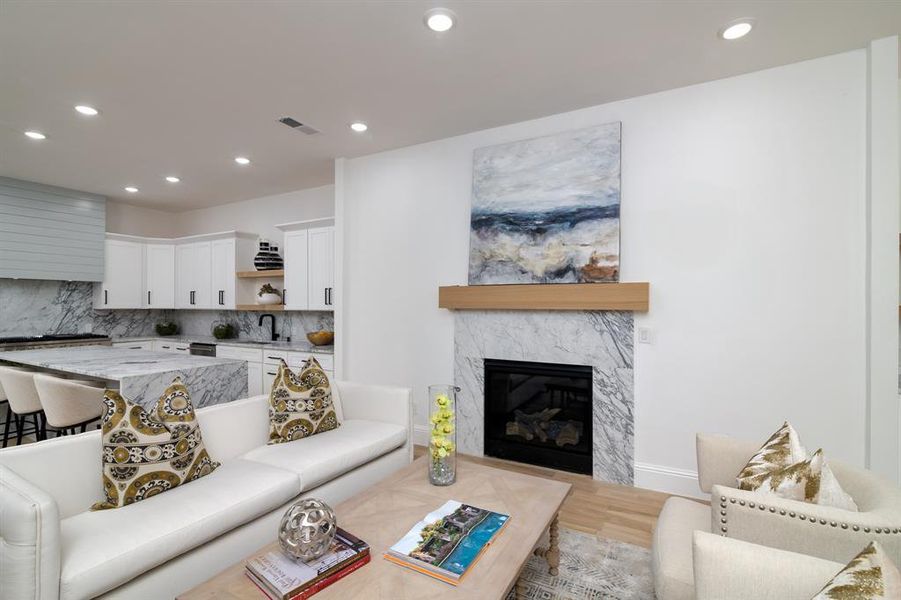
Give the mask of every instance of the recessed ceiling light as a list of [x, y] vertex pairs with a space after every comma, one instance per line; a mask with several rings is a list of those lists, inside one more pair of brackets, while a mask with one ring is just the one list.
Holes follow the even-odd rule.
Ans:
[[180, 182], [180, 178], [175, 176], [165, 176], [166, 181], [170, 183], [178, 183]]
[[366, 123], [360, 122], [351, 123], [350, 127], [354, 132], [361, 133], [367, 131], [368, 127]]
[[436, 8], [425, 12], [424, 21], [427, 27], [433, 31], [438, 32], [445, 32], [451, 29], [455, 23], [455, 16], [453, 12], [447, 9], [441, 8]]
[[95, 116], [99, 114], [98, 110], [90, 106], [86, 105], [75, 105], [75, 110], [81, 114], [87, 116]]
[[726, 40], [734, 40], [745, 36], [751, 31], [754, 25], [754, 20], [745, 18], [732, 21], [719, 31], [719, 36]]
[[40, 132], [32, 130], [30, 130], [23, 133], [31, 139], [38, 140], [42, 140], [46, 139], [46, 135]]
[[250, 160], [248, 158], [241, 156], [237, 156], [239, 157], [235, 157], [234, 161], [239, 164], [242, 165], [246, 165], [250, 164]]
[[132, 186], [128, 186], [124, 188], [126, 192], [132, 193], [136, 193], [140, 190], [136, 187]]

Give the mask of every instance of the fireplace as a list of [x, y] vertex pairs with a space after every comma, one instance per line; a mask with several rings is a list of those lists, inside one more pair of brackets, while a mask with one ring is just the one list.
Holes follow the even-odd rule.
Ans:
[[592, 367], [586, 366], [484, 359], [484, 455], [592, 475], [592, 392], [593, 388]]

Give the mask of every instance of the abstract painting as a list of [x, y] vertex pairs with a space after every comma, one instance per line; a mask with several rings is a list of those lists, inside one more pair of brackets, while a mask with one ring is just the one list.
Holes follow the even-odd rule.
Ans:
[[469, 284], [585, 283], [619, 281], [619, 236], [621, 124], [617, 122], [594, 127], [478, 149], [474, 151], [470, 244]]

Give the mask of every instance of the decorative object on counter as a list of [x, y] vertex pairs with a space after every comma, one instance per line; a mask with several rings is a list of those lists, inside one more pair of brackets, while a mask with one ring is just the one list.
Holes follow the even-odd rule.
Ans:
[[335, 536], [337, 527], [335, 513], [328, 504], [321, 500], [313, 498], [306, 498], [295, 503], [287, 510], [280, 522], [278, 533], [278, 541], [281, 548], [284, 552], [296, 560], [309, 561], [320, 557], [328, 550]]
[[259, 291], [256, 298], [256, 303], [259, 305], [276, 305], [282, 303], [282, 298], [279, 292], [268, 283], [262, 286]]
[[217, 339], [228, 339], [236, 337], [235, 327], [229, 323], [218, 323], [213, 326], [212, 331], [213, 336]]
[[334, 340], [334, 331], [320, 330], [319, 331], [309, 332], [306, 335], [307, 339], [315, 346], [320, 346], [331, 345]]
[[174, 335], [178, 333], [179, 329], [177, 324], [171, 321], [162, 321], [157, 323], [155, 327], [156, 333], [161, 336], [167, 336]]
[[271, 245], [269, 241], [265, 240], [260, 240], [259, 245], [259, 250], [254, 259], [254, 266], [258, 271], [277, 270], [284, 268], [284, 262], [278, 251], [277, 245]]
[[429, 447], [430, 456], [429, 467], [429, 480], [432, 485], [441, 486], [446, 486], [454, 483], [456, 474], [455, 469], [456, 446], [455, 405], [456, 393], [461, 389], [451, 385], [430, 385], [429, 389], [430, 405], [430, 421], [431, 429]]

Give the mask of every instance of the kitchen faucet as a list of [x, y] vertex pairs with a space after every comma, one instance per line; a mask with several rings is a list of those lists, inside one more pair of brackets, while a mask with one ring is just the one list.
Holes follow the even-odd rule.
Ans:
[[271, 321], [271, 340], [274, 341], [278, 340], [280, 336], [276, 331], [275, 316], [269, 313], [264, 314], [260, 315], [258, 324], [261, 328], [263, 326], [263, 322], [265, 317], [270, 317]]

